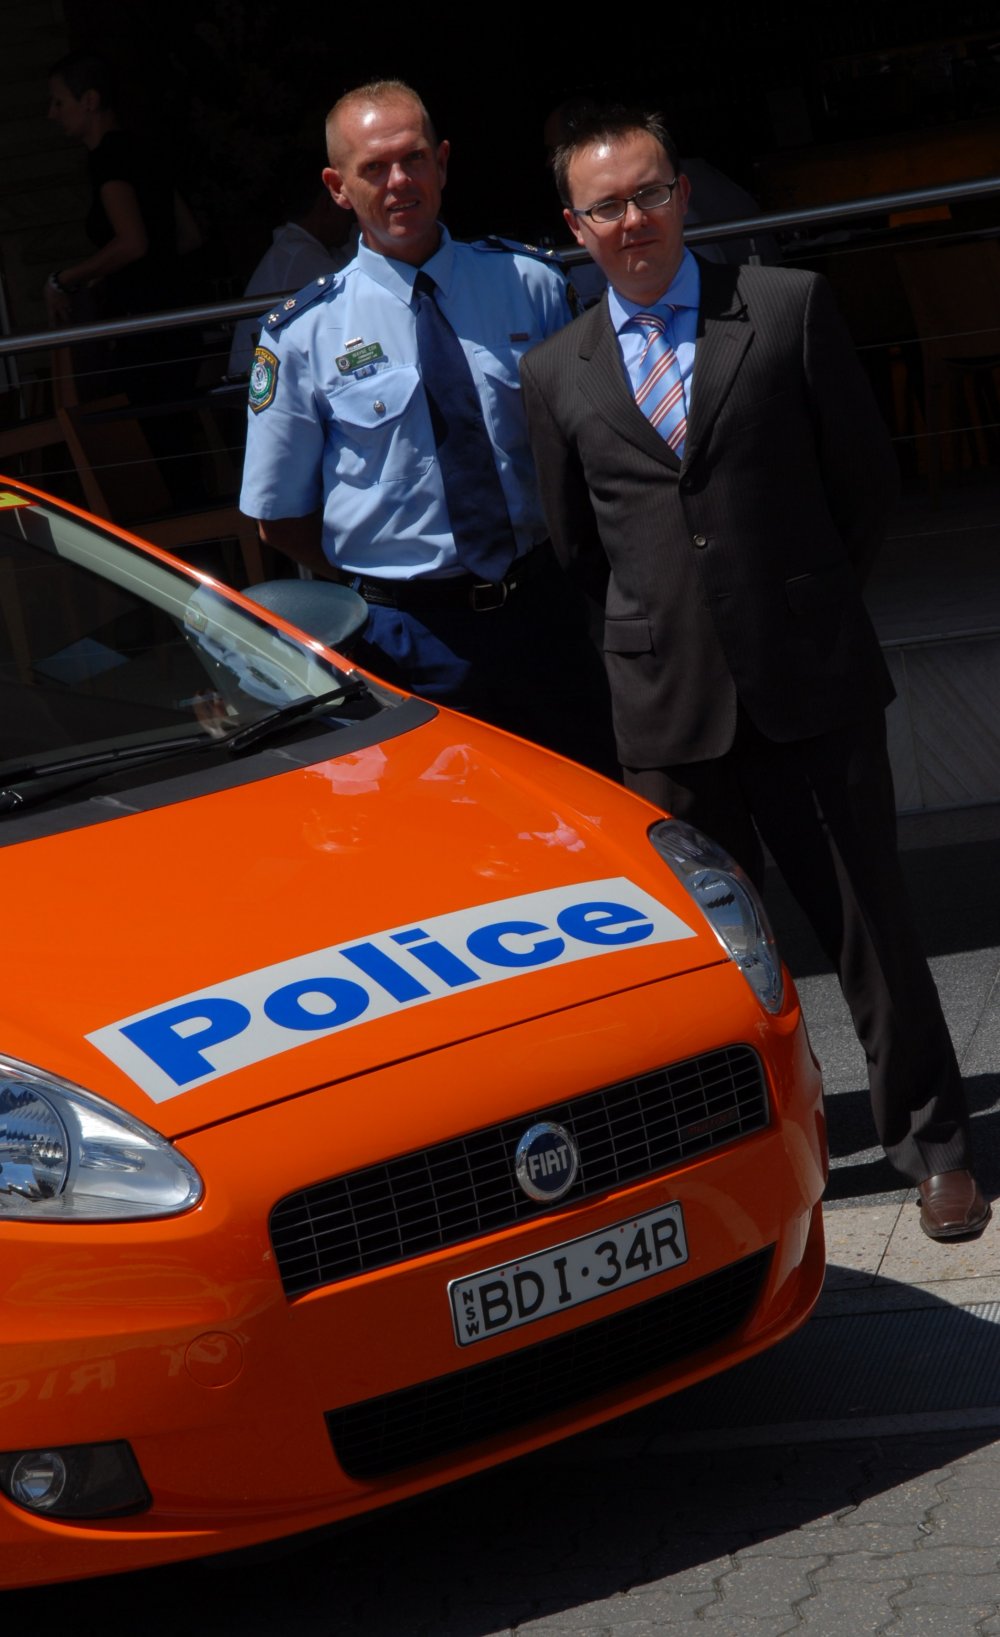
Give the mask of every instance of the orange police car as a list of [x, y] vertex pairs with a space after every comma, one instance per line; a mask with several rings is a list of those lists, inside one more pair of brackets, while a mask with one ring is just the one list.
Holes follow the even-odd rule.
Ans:
[[[0, 1587], [11, 1588], [166, 1563], [331, 1524], [463, 1476], [655, 1400], [769, 1347], [805, 1320], [822, 1284], [825, 1151], [820, 1079], [797, 1002], [752, 887], [711, 842], [597, 776], [516, 739], [383, 686], [286, 621], [138, 540], [15, 483], [0, 484], [0, 866], [5, 923], [0, 1078]], [[287, 596], [342, 597], [333, 636], [349, 593], [288, 582]]]

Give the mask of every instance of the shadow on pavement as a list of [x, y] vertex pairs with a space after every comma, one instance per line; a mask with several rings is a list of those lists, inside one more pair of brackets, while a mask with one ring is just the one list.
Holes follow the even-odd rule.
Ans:
[[[720, 1602], [722, 1581], [738, 1571], [744, 1588], [767, 1558], [772, 1598], [787, 1608], [803, 1556], [887, 1548], [894, 1531], [917, 1540], [942, 1492], [933, 1475], [994, 1441], [995, 1429], [964, 1424], [975, 1418], [1000, 1424], [992, 1389], [1000, 1377], [1000, 1326], [942, 1302], [921, 1310], [818, 1320], [761, 1358], [621, 1422], [354, 1527], [262, 1553], [8, 1596], [3, 1607], [10, 1626], [49, 1632], [65, 1622], [81, 1635], [131, 1624], [140, 1608], [143, 1637], [193, 1630], [223, 1637], [303, 1631], [378, 1637], [487, 1637], [530, 1622], [548, 1634], [637, 1632], [688, 1619], [701, 1626], [698, 1610]], [[872, 1418], [905, 1414], [914, 1421], [879, 1429]], [[935, 1431], [934, 1417], [949, 1411], [952, 1425]]]
[[[996, 987], [1000, 966], [1000, 919], [997, 915], [995, 883], [1000, 876], [1000, 837], [962, 841], [962, 814], [948, 820], [957, 837], [950, 844], [917, 847], [901, 852], [901, 860], [924, 950], [936, 963], [935, 976], [961, 1054], [982, 1021], [990, 1041], [996, 1041]], [[828, 1203], [887, 1201], [907, 1187], [881, 1154], [876, 1138], [862, 1060], [855, 1066], [856, 1043], [845, 1008], [841, 1020], [839, 993], [831, 1007], [829, 998], [820, 1005], [821, 1044], [817, 1042], [808, 1000], [804, 1005], [820, 1058], [828, 1075], [826, 1105], [832, 1169], [826, 1195]], [[807, 922], [776, 870], [768, 871], [766, 902], [781, 952], [796, 981], [832, 977], [832, 969]], [[980, 1183], [991, 1199], [1000, 1195], [1000, 1072], [967, 1073], [963, 1079], [974, 1124], [974, 1158]], [[987, 1043], [985, 1065], [982, 1048], [976, 1066], [994, 1070], [996, 1051]], [[983, 819], [974, 814], [965, 818], [969, 827]]]
[[[907, 1186], [879, 1151], [855, 1163], [844, 1163], [853, 1154], [870, 1154], [875, 1141], [868, 1087], [850, 1092], [839, 1091], [826, 1097], [827, 1131], [830, 1156], [834, 1163], [824, 1198], [829, 1203], [850, 1199], [863, 1203], [868, 1195], [884, 1196]], [[965, 1076], [963, 1083], [974, 1124], [976, 1171], [982, 1188], [992, 1199], [1000, 1195], [1000, 1073]]]

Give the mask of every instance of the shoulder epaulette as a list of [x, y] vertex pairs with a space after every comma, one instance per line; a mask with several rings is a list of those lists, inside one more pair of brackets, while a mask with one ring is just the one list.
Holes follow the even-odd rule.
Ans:
[[273, 333], [312, 304], [321, 297], [329, 293], [331, 287], [337, 283], [339, 275], [333, 272], [321, 275], [296, 294], [283, 300], [269, 311], [264, 322], [264, 327], [269, 333]]
[[572, 282], [571, 274], [563, 263], [559, 251], [550, 247], [541, 247], [496, 236], [489, 236], [483, 239], [472, 242], [472, 248], [486, 251], [522, 254], [542, 262], [555, 269], [565, 280], [567, 298], [572, 316], [577, 317], [584, 309], [578, 293]]
[[558, 253], [552, 248], [541, 247], [507, 238], [492, 235], [471, 242], [471, 248], [484, 251], [523, 254], [561, 269]]

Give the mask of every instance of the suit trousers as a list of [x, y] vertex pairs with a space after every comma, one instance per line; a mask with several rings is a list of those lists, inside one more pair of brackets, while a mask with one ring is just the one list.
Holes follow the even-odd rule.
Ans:
[[733, 748], [719, 759], [660, 769], [625, 769], [626, 786], [711, 835], [735, 857], [760, 888], [764, 877], [763, 841], [810, 922], [837, 975], [867, 1059], [873, 1114], [880, 1141], [892, 1165], [913, 1184], [937, 1173], [970, 1166], [969, 1122], [961, 1075], [936, 988], [920, 944], [898, 858], [894, 793], [886, 745], [884, 714], [880, 710], [860, 722], [810, 739], [781, 743], [766, 739], [740, 711]]

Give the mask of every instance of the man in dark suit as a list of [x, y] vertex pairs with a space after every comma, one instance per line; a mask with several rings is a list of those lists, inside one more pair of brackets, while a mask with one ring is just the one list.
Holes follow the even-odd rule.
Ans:
[[605, 605], [604, 642], [619, 753], [629, 787], [720, 840], [760, 885], [766, 843], [834, 963], [869, 1063], [873, 1112], [884, 1151], [903, 1176], [919, 1185], [922, 1227], [935, 1239], [981, 1232], [991, 1212], [970, 1171], [968, 1114], [955, 1053], [911, 918], [896, 852], [894, 796], [885, 743], [884, 709], [893, 691], [860, 591], [896, 497], [896, 473], [888, 438], [825, 281], [797, 270], [702, 264], [683, 247], [683, 223], [690, 189], [660, 118], [618, 109], [578, 124], [553, 161], [569, 227], [609, 279], [609, 292], [594, 309], [527, 356], [522, 365], [523, 391], [548, 524], [562, 566]]

